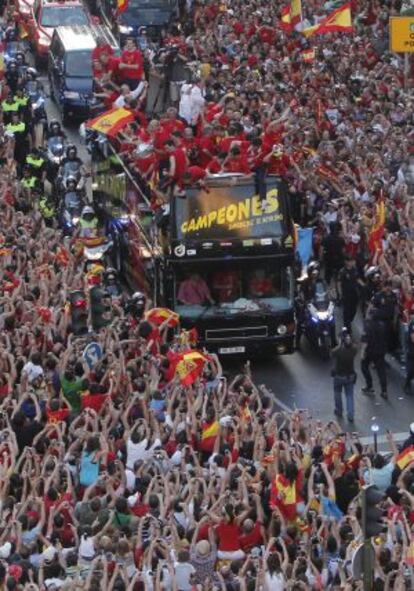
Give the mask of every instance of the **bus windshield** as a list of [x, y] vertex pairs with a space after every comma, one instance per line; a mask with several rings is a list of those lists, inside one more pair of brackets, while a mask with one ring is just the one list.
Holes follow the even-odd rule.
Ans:
[[219, 261], [215, 260], [210, 262], [204, 261], [202, 267], [191, 264], [180, 264], [175, 266], [174, 284], [175, 310], [185, 318], [197, 319], [201, 315], [205, 317], [234, 315], [247, 313], [261, 315], [289, 309], [293, 301], [293, 276], [291, 267], [279, 266], [278, 259], [267, 259]]

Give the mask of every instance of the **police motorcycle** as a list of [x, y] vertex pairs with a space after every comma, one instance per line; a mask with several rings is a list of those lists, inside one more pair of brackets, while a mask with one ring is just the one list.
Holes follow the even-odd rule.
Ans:
[[330, 295], [327, 284], [319, 275], [319, 263], [313, 262], [309, 264], [306, 277], [302, 279], [302, 285], [301, 287], [303, 296], [301, 306], [301, 311], [298, 315], [298, 320], [301, 324], [300, 331], [304, 333], [310, 345], [324, 359], [328, 359], [331, 351], [336, 345], [335, 316], [335, 305], [333, 300]]
[[146, 297], [144, 293], [138, 291], [133, 293], [131, 297], [124, 299], [123, 303], [123, 307], [125, 314], [130, 315], [137, 323], [141, 320], [144, 314], [146, 305]]
[[51, 183], [55, 181], [59, 168], [65, 155], [66, 141], [66, 137], [61, 128], [61, 124], [56, 119], [50, 121], [47, 136], [45, 143], [46, 154], [48, 162], [48, 179]]
[[29, 67], [29, 65], [26, 60], [25, 51], [20, 50], [16, 52], [15, 57], [16, 62], [19, 75], [22, 80], [26, 79], [27, 70]]
[[38, 74], [34, 67], [27, 67], [24, 88], [27, 95], [29, 97], [32, 111], [32, 128], [34, 143], [37, 148], [44, 145], [44, 135], [47, 128], [47, 116], [45, 108], [45, 97], [42, 84], [38, 80]]
[[119, 199], [108, 199], [106, 195], [94, 189], [93, 194], [93, 203], [94, 209], [102, 225], [105, 229], [105, 233], [111, 240], [113, 244], [112, 251], [112, 266], [116, 269], [118, 273], [122, 273], [123, 262], [128, 255], [128, 236], [127, 229], [130, 223], [130, 215], [125, 205]]
[[59, 193], [62, 193], [65, 189], [66, 184], [65, 184], [68, 177], [74, 177], [77, 182], [78, 191], [84, 191], [85, 187], [86, 177], [83, 161], [77, 156], [77, 147], [73, 144], [69, 144], [66, 149], [66, 156], [62, 159], [58, 173], [56, 187]]
[[335, 319], [334, 315], [335, 307], [334, 303], [330, 297], [328, 292], [326, 283], [322, 280], [317, 280], [314, 298], [307, 304], [307, 321], [305, 325], [305, 333], [308, 340], [311, 345], [316, 348], [323, 359], [329, 358], [331, 349], [336, 346], [335, 325]]
[[59, 223], [62, 228], [65, 235], [72, 235], [80, 219], [85, 206], [83, 195], [77, 190], [77, 181], [75, 177], [67, 177], [65, 184], [65, 190], [62, 196], [59, 209]]

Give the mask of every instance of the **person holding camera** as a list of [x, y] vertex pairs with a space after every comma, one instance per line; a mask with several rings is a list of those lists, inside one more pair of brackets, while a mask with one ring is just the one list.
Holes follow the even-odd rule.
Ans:
[[354, 368], [354, 361], [357, 351], [357, 346], [353, 343], [352, 338], [347, 328], [343, 328], [339, 345], [331, 351], [332, 357], [334, 361], [334, 367], [332, 371], [335, 407], [334, 412], [336, 416], [341, 417], [343, 413], [342, 394], [342, 390], [345, 391], [347, 418], [352, 423], [354, 419], [354, 387], [356, 380], [356, 374]]

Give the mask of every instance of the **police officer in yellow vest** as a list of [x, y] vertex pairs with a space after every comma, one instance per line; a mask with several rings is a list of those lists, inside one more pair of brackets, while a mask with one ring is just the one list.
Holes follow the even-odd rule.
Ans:
[[46, 174], [46, 164], [47, 166], [46, 160], [43, 156], [41, 152], [38, 148], [32, 148], [32, 149], [26, 158], [26, 166], [29, 166], [31, 173], [39, 179], [39, 180], [44, 181]]
[[85, 206], [82, 211], [81, 216], [79, 220], [79, 236], [82, 238], [86, 238], [95, 237], [97, 234], [98, 224], [98, 220], [92, 207], [88, 206]]
[[5, 126], [6, 132], [13, 134], [14, 140], [14, 158], [20, 167], [22, 167], [25, 161], [29, 145], [28, 131], [28, 127], [21, 119], [19, 113], [13, 112], [11, 116], [11, 122]]
[[38, 204], [39, 210], [47, 226], [51, 226], [56, 219], [56, 209], [53, 200], [50, 196], [46, 196], [42, 194], [38, 200]]
[[31, 117], [31, 112], [30, 97], [25, 93], [23, 88], [19, 86], [16, 91], [16, 93], [14, 97], [14, 101], [19, 105], [19, 112], [23, 121], [29, 124]]
[[25, 167], [23, 171], [23, 176], [20, 182], [22, 187], [26, 189], [32, 189], [35, 187], [38, 182], [38, 178], [34, 175], [32, 174], [30, 169], [29, 167]]
[[3, 117], [5, 124], [10, 123], [12, 118], [12, 113], [19, 113], [20, 109], [20, 105], [18, 101], [13, 96], [10, 91], [6, 99], [2, 101], [1, 106], [3, 113]]

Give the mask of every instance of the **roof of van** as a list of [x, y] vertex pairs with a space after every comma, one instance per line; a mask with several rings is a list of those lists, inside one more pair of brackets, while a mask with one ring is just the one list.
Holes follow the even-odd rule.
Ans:
[[56, 28], [55, 33], [61, 40], [64, 46], [70, 46], [75, 50], [93, 50], [96, 46], [96, 41], [98, 37], [101, 37], [115, 49], [117, 49], [118, 45], [111, 31], [106, 26], [100, 25], [79, 25], [77, 26], [64, 26]]

